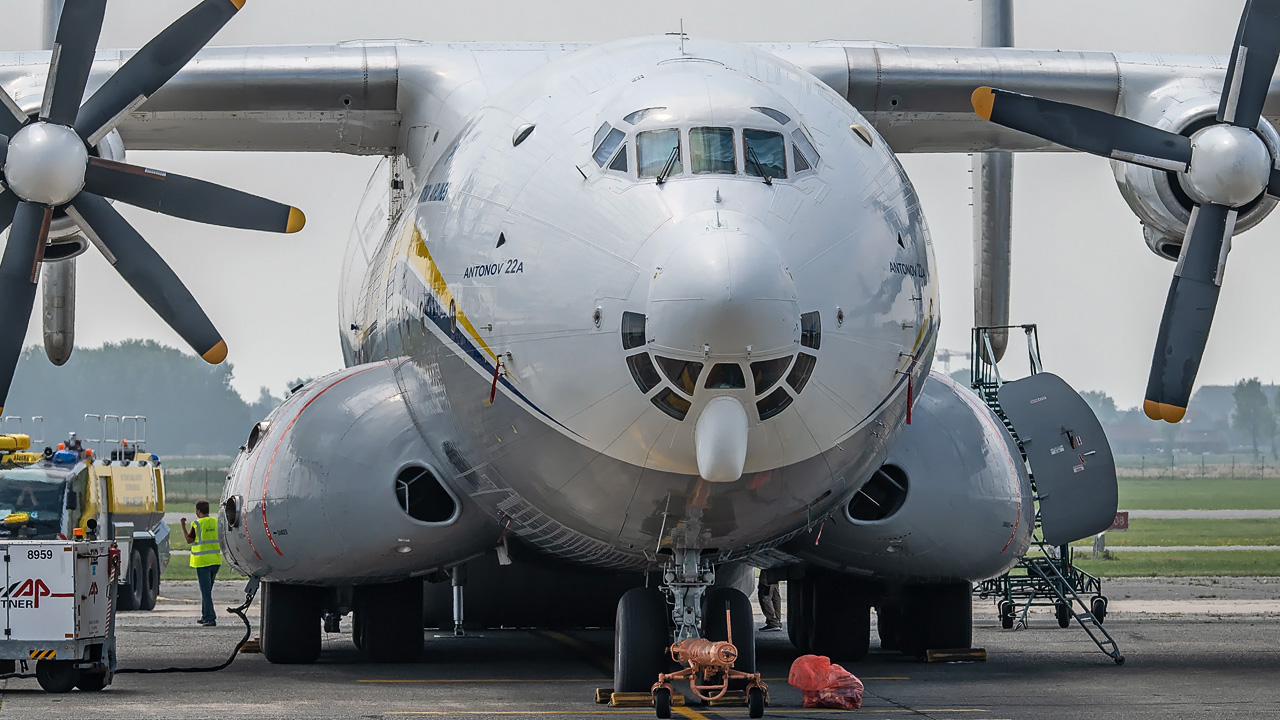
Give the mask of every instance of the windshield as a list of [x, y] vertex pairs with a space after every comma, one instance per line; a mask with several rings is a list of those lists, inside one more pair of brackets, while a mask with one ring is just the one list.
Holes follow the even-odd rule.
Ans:
[[765, 173], [771, 179], [787, 178], [785, 147], [781, 133], [749, 129], [744, 131], [744, 154], [746, 158], [745, 168], [749, 175], [760, 176]]
[[729, 128], [699, 127], [690, 130], [689, 136], [692, 170], [693, 174], [734, 174], [736, 170], [733, 130]]
[[[65, 495], [65, 482], [61, 480], [52, 480], [43, 472], [36, 470], [7, 470], [0, 473], [0, 524], [0, 537], [13, 538], [52, 539], [62, 531], [62, 518]], [[13, 522], [3, 522], [8, 518], [16, 515]], [[26, 514], [28, 519], [20, 520], [21, 514]]]
[[679, 175], [683, 173], [682, 159], [679, 150], [679, 131], [675, 129], [665, 129], [638, 133], [637, 140], [639, 175], [642, 178], [658, 177], [671, 163], [667, 175]]

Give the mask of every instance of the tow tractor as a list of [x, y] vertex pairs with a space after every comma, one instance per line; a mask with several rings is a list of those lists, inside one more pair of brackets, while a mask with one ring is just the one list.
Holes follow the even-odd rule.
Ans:
[[[115, 540], [121, 552], [121, 573], [117, 586], [119, 610], [153, 610], [160, 591], [160, 578], [170, 559], [169, 528], [163, 519], [165, 504], [164, 479], [159, 459], [145, 450], [145, 418], [87, 415], [85, 420], [100, 419], [106, 438], [106, 421], [132, 421], [135, 440], [82, 440], [73, 433], [56, 446], [33, 452], [31, 438], [24, 434], [0, 434], [0, 543], [15, 540], [65, 540], [73, 538], [77, 527], [87, 539]], [[89, 444], [102, 443], [97, 454]]]

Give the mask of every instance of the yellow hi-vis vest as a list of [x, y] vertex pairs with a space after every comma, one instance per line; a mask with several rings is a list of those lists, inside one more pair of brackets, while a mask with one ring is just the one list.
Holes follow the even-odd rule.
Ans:
[[222, 562], [218, 538], [218, 521], [216, 517], [210, 516], [201, 518], [196, 518], [193, 523], [193, 528], [195, 536], [194, 541], [191, 545], [190, 567], [195, 568], [218, 565]]

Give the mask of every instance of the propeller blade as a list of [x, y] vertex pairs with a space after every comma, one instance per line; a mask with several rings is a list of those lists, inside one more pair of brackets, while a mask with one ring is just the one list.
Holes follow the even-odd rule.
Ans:
[[36, 294], [38, 273], [36, 272], [38, 251], [46, 243], [53, 211], [38, 205], [22, 202], [17, 206], [7, 244], [0, 262], [0, 314], [0, 413], [2, 413], [21, 352]]
[[0, 232], [2, 232], [10, 226], [14, 219], [16, 210], [21, 200], [15, 194], [4, 190], [3, 186], [0, 186]]
[[82, 191], [65, 210], [138, 295], [207, 362], [218, 365], [227, 356], [227, 346], [193, 296], [164, 260], [103, 197]]
[[205, 0], [177, 20], [138, 51], [84, 104], [75, 123], [76, 132], [94, 146], [118, 123], [119, 119], [148, 99], [186, 65], [243, 6], [247, 0]]
[[26, 115], [3, 87], [0, 87], [0, 105], [4, 105], [4, 111], [0, 111], [0, 135], [12, 136], [29, 120]]
[[1202, 205], [1194, 209], [1171, 285], [1161, 323], [1144, 403], [1144, 411], [1149, 418], [1174, 423], [1179, 422], [1185, 414], [1212, 324], [1237, 215], [1236, 210], [1221, 205]]
[[202, 180], [93, 157], [89, 162], [85, 178], [85, 189], [95, 194], [166, 215], [218, 226], [283, 233], [298, 232], [305, 224], [305, 215], [296, 208]]
[[1192, 146], [1188, 138], [1152, 127], [1129, 119], [1092, 109], [982, 86], [972, 94], [972, 103], [978, 115], [994, 123], [1030, 134], [1082, 152], [1163, 170], [1185, 172], [1191, 162]]
[[1218, 114], [1218, 121], [1250, 129], [1258, 127], [1280, 54], [1280, 0], [1249, 0], [1244, 10], [1229, 64]]
[[49, 121], [67, 126], [74, 126], [84, 94], [101, 31], [107, 0], [79, 0], [64, 4], [59, 22], [40, 117]]
[[2, 169], [4, 164], [7, 159], [7, 153], [9, 142], [9, 138], [3, 134], [0, 134], [0, 169]]

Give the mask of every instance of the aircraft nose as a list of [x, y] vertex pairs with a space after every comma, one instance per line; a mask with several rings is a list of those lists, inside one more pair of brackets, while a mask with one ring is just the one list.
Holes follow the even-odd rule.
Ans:
[[672, 250], [658, 270], [651, 285], [648, 312], [654, 352], [713, 362], [719, 359], [744, 360], [794, 349], [799, 343], [799, 312], [795, 283], [769, 235], [761, 229], [733, 229], [713, 226], [692, 228], [677, 226]]

